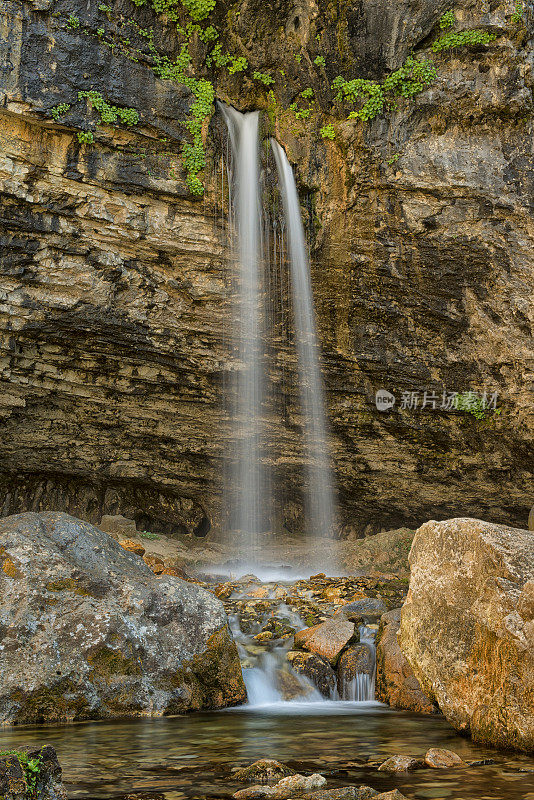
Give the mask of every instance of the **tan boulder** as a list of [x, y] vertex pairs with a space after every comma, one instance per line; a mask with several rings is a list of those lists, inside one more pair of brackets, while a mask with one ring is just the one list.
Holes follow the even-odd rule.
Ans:
[[405, 772], [417, 769], [420, 765], [416, 759], [410, 756], [396, 755], [391, 757], [381, 764], [377, 771], [389, 772], [390, 773]]
[[236, 800], [255, 800], [255, 798], [269, 797], [275, 800], [289, 800], [289, 798], [296, 797], [306, 794], [307, 795], [315, 789], [322, 787], [326, 783], [326, 779], [321, 774], [314, 774], [309, 776], [305, 776], [301, 774], [294, 774], [280, 780], [273, 786], [260, 785], [252, 786], [234, 793], [233, 797]]
[[341, 653], [354, 635], [354, 624], [340, 617], [334, 617], [322, 623], [295, 633], [294, 645], [309, 652], [313, 652], [329, 661], [334, 667]]
[[282, 800], [320, 788], [326, 784], [326, 777], [316, 773], [309, 776], [305, 776], [301, 774], [297, 774], [281, 779], [274, 787], [274, 797]]
[[534, 751], [534, 568], [534, 537], [527, 531], [465, 518], [424, 524], [416, 533], [410, 555], [411, 573], [410, 589], [402, 610], [399, 643], [423, 689], [435, 701], [456, 730], [471, 734], [476, 741], [493, 746]]
[[261, 784], [266, 784], [278, 781], [285, 777], [295, 774], [295, 770], [280, 762], [272, 759], [261, 759], [243, 768], [236, 770], [231, 777], [235, 780], [246, 782], [253, 782]]
[[425, 755], [424, 760], [427, 766], [437, 769], [464, 767], [468, 765], [454, 752], [443, 748], [431, 748]]
[[437, 707], [423, 691], [408, 661], [402, 652], [397, 639], [397, 635], [400, 625], [401, 609], [395, 609], [382, 615], [376, 646], [376, 684], [375, 691], [376, 699], [392, 707], [419, 713], [429, 714], [438, 712]]
[[137, 532], [135, 520], [127, 518], [121, 515], [103, 515], [100, 523], [98, 527], [103, 531], [107, 533], [117, 540], [135, 536]]

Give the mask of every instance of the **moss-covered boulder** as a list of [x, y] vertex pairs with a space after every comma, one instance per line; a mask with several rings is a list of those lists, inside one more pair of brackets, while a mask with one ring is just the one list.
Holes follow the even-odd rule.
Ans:
[[424, 691], [439, 704], [440, 709], [455, 728], [471, 735], [477, 741], [494, 746], [534, 752], [534, 536], [528, 531], [465, 518], [440, 522], [430, 521], [417, 530], [410, 555], [412, 573], [408, 597], [402, 609], [399, 643]]
[[50, 745], [45, 745], [39, 748], [26, 747], [15, 750], [0, 750], [0, 797], [4, 800], [67, 800], [67, 795], [62, 782], [62, 770], [58, 760], [56, 750]]
[[230, 633], [222, 603], [207, 591], [168, 574], [157, 578], [142, 559], [121, 547], [114, 539], [93, 526], [61, 513], [28, 513], [0, 519], [0, 721], [21, 723], [177, 713], [206, 708], [218, 708], [242, 702], [246, 696], [236, 647]]

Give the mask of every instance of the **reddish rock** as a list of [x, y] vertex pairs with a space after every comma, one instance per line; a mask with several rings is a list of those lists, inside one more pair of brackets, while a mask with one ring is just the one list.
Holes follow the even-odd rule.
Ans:
[[377, 639], [376, 656], [376, 699], [393, 707], [420, 713], [431, 714], [437, 712], [437, 707], [423, 691], [409, 663], [401, 651], [397, 638], [397, 633], [399, 629], [401, 610], [395, 609], [382, 615]]
[[336, 664], [341, 653], [354, 635], [354, 624], [340, 617], [335, 617], [324, 622], [296, 633], [294, 643], [296, 648], [303, 649], [316, 654], [328, 660], [332, 666]]
[[119, 542], [120, 546], [127, 550], [136, 554], [142, 557], [146, 553], [145, 548], [141, 544], [130, 539], [124, 539]]
[[431, 748], [426, 754], [424, 759], [427, 766], [437, 769], [461, 767], [467, 766], [465, 762], [454, 752], [443, 748]]
[[163, 560], [157, 556], [149, 554], [145, 554], [143, 557], [143, 560], [156, 575], [162, 574], [165, 569], [165, 564]]

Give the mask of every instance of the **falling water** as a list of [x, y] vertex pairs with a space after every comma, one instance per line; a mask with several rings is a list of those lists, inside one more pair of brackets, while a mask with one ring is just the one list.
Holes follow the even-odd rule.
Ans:
[[354, 702], [367, 702], [374, 701], [375, 697], [376, 652], [375, 643], [375, 632], [363, 624], [359, 629], [360, 637], [360, 643], [367, 648], [369, 657], [369, 665], [368, 670], [357, 674], [351, 679], [343, 683], [340, 688], [341, 699]]
[[261, 425], [264, 395], [262, 314], [261, 309], [261, 270], [262, 262], [259, 145], [259, 112], [241, 114], [231, 107], [219, 104], [229, 132], [233, 157], [233, 188], [232, 197], [238, 245], [236, 249], [239, 271], [237, 286], [236, 313], [238, 328], [237, 340], [239, 355], [239, 369], [237, 377], [235, 412], [237, 450], [231, 479], [233, 492], [231, 527], [239, 532], [242, 539], [243, 552], [249, 559], [253, 557], [258, 535], [265, 525], [265, 519], [269, 517], [269, 495], [261, 450]]
[[333, 510], [333, 486], [328, 444], [324, 393], [319, 361], [314, 308], [309, 264], [297, 190], [292, 169], [284, 150], [275, 139], [271, 139], [278, 172], [286, 219], [289, 248], [293, 308], [299, 367], [299, 379], [304, 418], [304, 432], [308, 463], [308, 512], [313, 533], [319, 537], [332, 536]]

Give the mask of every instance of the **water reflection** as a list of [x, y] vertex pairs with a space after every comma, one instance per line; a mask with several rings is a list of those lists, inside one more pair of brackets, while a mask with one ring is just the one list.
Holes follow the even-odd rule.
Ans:
[[[106, 798], [135, 793], [163, 794], [166, 800], [207, 796], [229, 797], [240, 786], [231, 780], [231, 768], [264, 757], [276, 758], [298, 769], [320, 771], [327, 776], [329, 787], [366, 783], [380, 790], [397, 788], [410, 798], [450, 798], [454, 800], [519, 800], [534, 794], [534, 761], [525, 756], [503, 754], [478, 746], [458, 736], [442, 718], [432, 718], [400, 713], [372, 705], [356, 708], [353, 704], [338, 703], [300, 709], [306, 713], [246, 710], [161, 719], [92, 723], [60, 727], [25, 727], [4, 729], [1, 735], [1, 748], [49, 742], [58, 749], [70, 798]], [[394, 753], [422, 756], [432, 745], [453, 749], [465, 760], [493, 758], [498, 764], [451, 771], [425, 770], [395, 778], [376, 771], [377, 764]]]

